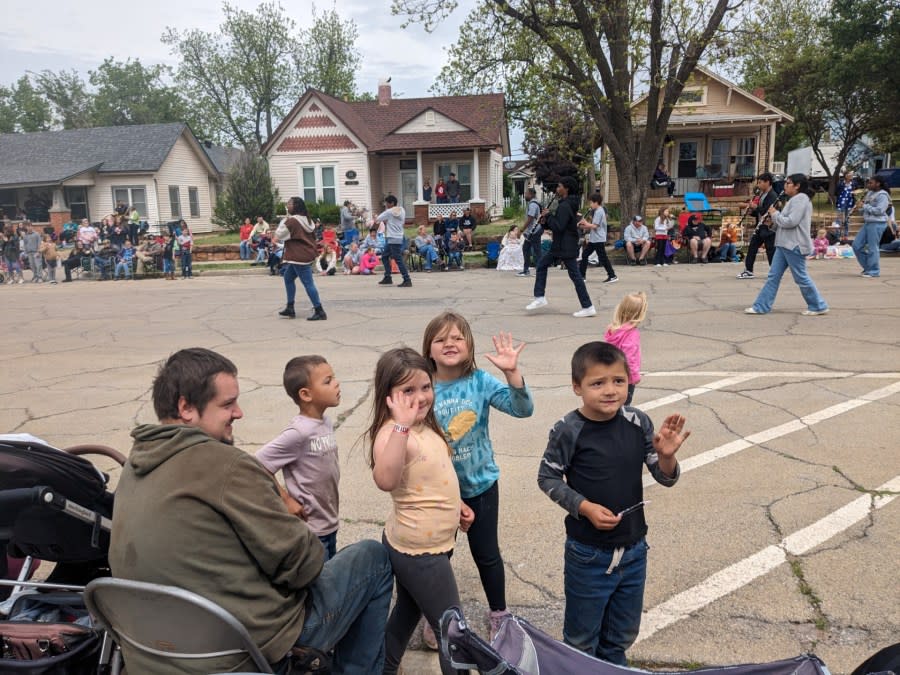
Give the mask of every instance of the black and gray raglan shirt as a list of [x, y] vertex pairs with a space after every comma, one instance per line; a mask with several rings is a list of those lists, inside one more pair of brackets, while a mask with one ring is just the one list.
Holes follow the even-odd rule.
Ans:
[[596, 530], [588, 519], [579, 515], [579, 505], [586, 499], [617, 513], [643, 500], [642, 465], [646, 465], [657, 483], [671, 488], [681, 473], [677, 465], [674, 477], [667, 476], [659, 467], [657, 454], [653, 447], [654, 427], [649, 417], [637, 408], [623, 407], [613, 419], [602, 422], [589, 420], [576, 410], [559, 420], [550, 431], [548, 444], [539, 468], [538, 484], [545, 493], [568, 512], [565, 521], [567, 535], [584, 544], [602, 547], [628, 546], [640, 540], [648, 531], [642, 508], [625, 516], [615, 529], [608, 531]]

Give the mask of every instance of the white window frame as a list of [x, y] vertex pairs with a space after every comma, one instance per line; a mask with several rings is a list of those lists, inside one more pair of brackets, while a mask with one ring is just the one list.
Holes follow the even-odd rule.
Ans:
[[182, 212], [180, 194], [180, 186], [174, 185], [168, 185], [168, 190], [170, 213], [172, 219], [180, 219], [183, 217]]
[[196, 187], [188, 187], [189, 205], [190, 218], [200, 218], [200, 206], [199, 189]]
[[[435, 174], [433, 185], [436, 185], [439, 178], [444, 177], [445, 183], [449, 178], [449, 173], [454, 173], [459, 181], [460, 175], [459, 166], [463, 165], [468, 167], [469, 178], [469, 182], [464, 183], [460, 180], [460, 198], [461, 202], [467, 202], [471, 200], [472, 190], [473, 170], [473, 164], [471, 160], [468, 161], [436, 161], [434, 170]], [[464, 186], [468, 188], [469, 198], [464, 200], [463, 198]], [[446, 175], [442, 177], [441, 168], [450, 167]]]
[[[339, 165], [336, 161], [327, 163], [315, 164], [306, 163], [297, 165], [297, 169], [298, 183], [300, 191], [304, 196], [304, 201], [309, 201], [306, 195], [306, 190], [313, 190], [315, 195], [315, 202], [323, 202], [326, 189], [334, 189], [334, 204], [340, 204], [339, 182]], [[323, 176], [323, 169], [329, 168], [333, 169], [334, 183], [333, 187], [324, 185]], [[315, 183], [311, 186], [305, 185], [304, 178], [304, 169], [312, 169]]]
[[[684, 87], [681, 94], [675, 104], [676, 107], [702, 106], [707, 104], [708, 87], [705, 85], [698, 85], [694, 86], [688, 86]], [[700, 101], [683, 101], [682, 96], [688, 92], [700, 92]]]
[[144, 219], [148, 218], [149, 211], [148, 196], [149, 194], [146, 185], [111, 185], [112, 204], [115, 205], [117, 203], [116, 190], [127, 190], [128, 198], [126, 204], [129, 208], [136, 205], [132, 192], [134, 190], [142, 190], [144, 194], [144, 201], [136, 203], [144, 206], [143, 212], [138, 208], [139, 215]]

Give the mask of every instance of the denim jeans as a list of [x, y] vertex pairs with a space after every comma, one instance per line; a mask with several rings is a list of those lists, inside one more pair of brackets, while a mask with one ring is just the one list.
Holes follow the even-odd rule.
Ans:
[[425, 269], [431, 269], [434, 262], [438, 262], [439, 257], [433, 246], [429, 244], [427, 244], [418, 248], [419, 253], [423, 259]]
[[729, 260], [734, 260], [736, 253], [736, 245], [730, 242], [720, 246], [720, 253], [719, 257], [721, 262], [725, 262]]
[[402, 244], [394, 244], [390, 243], [386, 245], [384, 253], [382, 255], [382, 263], [384, 267], [384, 278], [389, 280], [392, 275], [390, 262], [392, 258], [397, 264], [398, 269], [404, 281], [410, 281], [410, 277], [402, 254]]
[[163, 272], [166, 274], [174, 272], [174, 260], [167, 258], [163, 258]]
[[796, 283], [810, 311], [821, 311], [827, 309], [828, 305], [819, 293], [806, 268], [806, 257], [797, 246], [792, 250], [781, 247], [776, 248], [766, 281], [753, 304], [753, 308], [759, 313], [767, 313], [771, 311], [776, 296], [784, 273], [789, 268]]
[[181, 260], [182, 272], [182, 277], [188, 278], [192, 277], [192, 253], [188, 251], [182, 250]]
[[841, 218], [841, 234], [842, 238], [846, 239], [849, 235], [849, 225], [852, 209], [848, 207], [840, 210]]
[[287, 297], [287, 304], [293, 305], [296, 293], [296, 285], [295, 280], [299, 278], [306, 292], [308, 297], [314, 308], [321, 306], [320, 298], [316, 288], [311, 264], [307, 265], [292, 263], [288, 263], [283, 266], [284, 270], [283, 274]]
[[385, 628], [393, 589], [393, 576], [387, 552], [379, 542], [366, 540], [344, 548], [325, 564], [319, 577], [308, 587], [309, 597], [304, 625], [296, 644], [326, 651], [334, 650], [333, 667], [332, 672], [336, 675], [369, 675], [383, 672]]
[[250, 242], [248, 238], [248, 240], [242, 240], [240, 243], [240, 259], [245, 260], [249, 259], [251, 254], [250, 246]]
[[129, 263], [124, 261], [116, 263], [114, 274], [114, 278], [118, 279], [120, 272], [124, 278], [131, 278], [131, 268]]
[[[582, 308], [590, 307], [592, 303], [586, 288], [585, 281], [578, 268], [578, 261], [574, 258], [570, 258], [559, 261], [567, 268], [569, 276], [575, 287], [576, 293]], [[553, 265], [556, 260], [552, 254], [548, 253], [541, 257], [536, 266], [536, 276], [533, 295], [536, 297], [544, 297], [545, 293], [547, 277], [549, 267]]]
[[336, 551], [337, 531], [327, 535], [317, 535], [325, 550], [325, 560], [327, 561], [335, 557]]
[[639, 634], [646, 572], [648, 546], [643, 538], [625, 551], [618, 566], [607, 575], [613, 556], [613, 550], [602, 549], [567, 538], [565, 546], [564, 584], [566, 600], [563, 636], [566, 643], [589, 654], [618, 665], [626, 665], [625, 651], [632, 645]]
[[854, 253], [864, 272], [870, 276], [876, 277], [880, 276], [880, 255], [879, 250], [880, 240], [887, 226], [887, 222], [865, 222], [853, 241], [852, 246]]

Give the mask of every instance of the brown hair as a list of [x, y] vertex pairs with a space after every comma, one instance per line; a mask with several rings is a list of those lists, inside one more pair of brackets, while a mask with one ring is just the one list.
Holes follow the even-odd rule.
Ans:
[[152, 397], [154, 410], [159, 420], [179, 418], [179, 400], [184, 397], [186, 403], [195, 407], [201, 415], [216, 393], [214, 378], [221, 373], [237, 376], [236, 366], [224, 356], [205, 348], [187, 348], [172, 354], [160, 368], [152, 386]]
[[[372, 422], [364, 433], [368, 448], [367, 460], [370, 467], [374, 467], [374, 443], [379, 431], [392, 417], [387, 402], [393, 388], [409, 380], [415, 371], [421, 371], [427, 374], [433, 384], [433, 375], [429, 362], [421, 355], [410, 348], [396, 348], [384, 353], [377, 361], [374, 378], [374, 393], [372, 411]], [[438, 423], [432, 405], [424, 420], [424, 424], [444, 439], [444, 433]]]
[[598, 364], [610, 366], [621, 362], [629, 379], [631, 375], [626, 356], [617, 346], [601, 341], [593, 341], [580, 346], [573, 355], [571, 363], [571, 376], [573, 383], [580, 383], [584, 378], [589, 367]]
[[463, 375], [469, 375], [477, 369], [475, 360], [474, 337], [468, 321], [462, 315], [449, 311], [445, 311], [432, 319], [426, 327], [423, 338], [422, 354], [429, 364], [432, 370], [436, 370], [436, 364], [430, 355], [432, 344], [436, 338], [449, 332], [454, 327], [459, 330], [466, 342], [469, 354], [464, 366]]
[[301, 402], [299, 395], [299, 390], [309, 386], [309, 380], [311, 372], [317, 366], [328, 362], [324, 357], [317, 355], [305, 355], [290, 359], [285, 367], [283, 377], [283, 385], [290, 398], [299, 406]]

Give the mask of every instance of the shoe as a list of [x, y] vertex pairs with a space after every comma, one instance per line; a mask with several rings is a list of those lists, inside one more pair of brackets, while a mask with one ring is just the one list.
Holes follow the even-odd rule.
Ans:
[[860, 276], [866, 278], [878, 278], [878, 275], [871, 274], [870, 272], [862, 272]]
[[695, 257], [691, 257], [690, 260], [690, 264], [697, 264], [699, 259]]
[[582, 318], [595, 316], [597, 313], [595, 308], [591, 304], [591, 306], [582, 309], [572, 314], [577, 318]]
[[751, 272], [745, 269], [745, 270], [740, 273], [736, 278], [739, 279], [750, 279], [755, 278], [755, 275]]
[[430, 625], [423, 616], [420, 620], [422, 627], [422, 634], [425, 645], [431, 650], [436, 651], [439, 649], [438, 642], [434, 632]]
[[386, 277], [377, 283], [380, 285], [392, 285], [392, 279], [388, 277]]
[[745, 315], [746, 314], [755, 315], [761, 315], [765, 313], [763, 312], [758, 311], [753, 307], [749, 307], [744, 310]]
[[282, 311], [278, 312], [278, 315], [289, 318], [295, 318], [296, 314], [293, 306], [287, 305]]
[[489, 636], [489, 641], [493, 642], [502, 625], [506, 618], [512, 616], [508, 610], [498, 610], [496, 611], [489, 611], [488, 616], [488, 620], [490, 625]]
[[20, 278], [17, 283], [19, 284], [23, 284], [24, 283], [24, 279], [22, 278]]
[[661, 267], [662, 265], [658, 263], [654, 265], [656, 266], [654, 267]]
[[526, 306], [526, 310], [533, 310], [542, 307], [547, 306], [548, 302], [545, 297], [536, 297], [533, 301]]
[[411, 280], [407, 279], [402, 282], [402, 283], [397, 286], [401, 288], [408, 287], [412, 287], [412, 283]]
[[518, 272], [516, 276], [523, 277], [529, 277], [531, 276], [530, 272], [524, 271], [520, 272]]
[[822, 310], [804, 310], [801, 314], [804, 316], [815, 316], [824, 315], [829, 312], [829, 308], [826, 308]]
[[602, 282], [607, 284], [611, 283], [615, 283], [619, 281], [618, 277], [614, 275], [615, 276], [610, 276]]
[[57, 285], [57, 281], [55, 280], [51, 280], [49, 283], [52, 285]]
[[669, 263], [664, 263], [663, 266], [666, 267], [664, 266], [669, 266]]
[[642, 259], [639, 260], [637, 264], [640, 266], [645, 266], [646, 264], [646, 260], [642, 258]]
[[327, 320], [327, 316], [325, 312], [321, 306], [319, 306], [314, 308], [314, 313], [306, 319], [309, 321], [314, 321]]
[[706, 264], [708, 263], [708, 259], [704, 257], [703, 256], [700, 260], [701, 265], [702, 264]]

